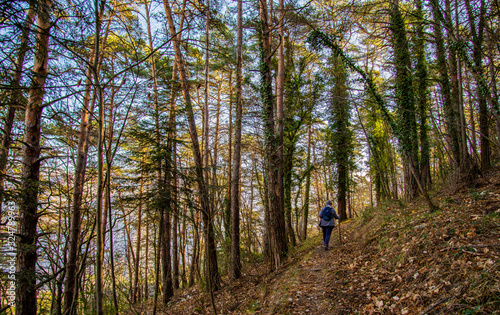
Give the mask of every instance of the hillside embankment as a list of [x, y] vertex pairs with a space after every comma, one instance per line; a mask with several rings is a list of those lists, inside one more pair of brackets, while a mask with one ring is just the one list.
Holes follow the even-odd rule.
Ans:
[[[292, 253], [288, 261], [278, 270], [268, 273], [264, 264], [255, 264], [245, 268], [243, 277], [237, 281], [225, 280], [224, 288], [214, 295], [217, 314], [500, 314], [500, 170], [495, 170], [479, 179], [473, 186], [441, 191], [432, 195], [433, 200], [439, 204], [440, 210], [430, 214], [423, 201], [406, 204], [399, 202], [389, 203], [364, 211], [360, 217], [341, 224], [341, 242], [336, 228], [330, 244], [330, 250], [325, 252], [322, 246], [319, 231], [311, 231], [311, 237]], [[161, 310], [161, 314], [213, 314], [209, 296], [195, 288], [180, 292], [174, 297], [169, 307]]]

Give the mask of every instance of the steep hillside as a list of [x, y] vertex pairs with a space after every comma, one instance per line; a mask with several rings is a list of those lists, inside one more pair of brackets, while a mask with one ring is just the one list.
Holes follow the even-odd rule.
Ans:
[[[264, 273], [265, 266], [255, 266], [246, 270], [243, 278], [236, 282], [230, 282], [219, 292], [215, 293], [215, 302], [218, 314], [461, 314], [500, 314], [500, 175], [498, 170], [477, 181], [475, 188], [465, 188], [451, 193], [441, 192], [433, 196], [441, 210], [430, 214], [424, 204], [419, 202], [410, 204], [392, 203], [365, 211], [362, 216], [341, 225], [342, 243], [340, 245], [337, 229], [331, 242], [331, 250], [324, 252], [318, 231], [296, 251], [285, 265], [274, 273]], [[165, 314], [213, 314], [209, 296], [192, 289], [176, 296], [168, 309], [161, 310]]]

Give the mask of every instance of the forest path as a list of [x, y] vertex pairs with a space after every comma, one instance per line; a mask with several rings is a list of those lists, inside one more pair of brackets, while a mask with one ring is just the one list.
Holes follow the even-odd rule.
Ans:
[[[223, 289], [215, 293], [216, 306], [218, 314], [352, 314], [358, 312], [359, 308], [371, 303], [369, 289], [376, 293], [384, 291], [388, 289], [379, 282], [384, 278], [374, 275], [375, 283], [372, 278], [367, 279], [360, 261], [368, 261], [372, 259], [373, 251], [368, 251], [361, 243], [354, 241], [356, 237], [352, 235], [352, 222], [341, 223], [342, 244], [339, 243], [338, 226], [334, 229], [330, 243], [330, 249], [325, 251], [322, 244], [321, 233], [319, 229], [312, 231], [312, 235], [303, 243], [279, 269], [272, 273], [266, 273], [264, 265], [259, 265], [256, 269], [249, 271], [240, 279], [234, 282], [229, 281]], [[191, 293], [178, 296], [165, 314], [214, 314], [207, 294], [198, 295]]]
[[304, 253], [296, 253], [291, 262], [294, 266], [287, 267], [285, 272], [272, 280], [270, 292], [275, 292], [262, 300], [262, 309], [255, 312], [255, 314], [352, 314], [357, 312], [361, 306], [370, 304], [370, 294], [367, 288], [369, 283], [379, 282], [370, 289], [382, 292], [386, 289], [379, 281], [379, 277], [375, 276], [375, 279], [366, 278], [366, 274], [360, 271], [361, 266], [357, 261], [369, 261], [374, 253], [366, 250], [363, 245], [355, 241], [347, 241], [357, 239], [352, 235], [352, 227], [351, 222], [341, 223], [342, 244], [339, 243], [338, 226], [333, 232], [329, 250], [325, 251], [322, 245], [321, 232], [312, 237], [310, 241], [317, 244]]

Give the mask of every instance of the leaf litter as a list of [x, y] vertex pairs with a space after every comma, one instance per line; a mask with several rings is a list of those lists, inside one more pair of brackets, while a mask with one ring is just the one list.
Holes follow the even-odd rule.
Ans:
[[[336, 232], [332, 235], [331, 250], [324, 252], [319, 231], [310, 231], [315, 234], [291, 254], [287, 262], [276, 271], [269, 273], [265, 264], [253, 264], [246, 267], [243, 277], [236, 281], [225, 279], [223, 288], [214, 294], [217, 314], [457, 314], [500, 314], [500, 171], [496, 170], [477, 183], [476, 188], [463, 188], [456, 192], [434, 194], [433, 198], [440, 203], [440, 210], [430, 214], [422, 201], [409, 204], [394, 202], [375, 209], [366, 210], [361, 217], [342, 223], [342, 245]], [[168, 306], [161, 309], [159, 314], [213, 314], [209, 295], [196, 287], [178, 291]], [[145, 304], [137, 313], [146, 314], [150, 312], [151, 305]]]

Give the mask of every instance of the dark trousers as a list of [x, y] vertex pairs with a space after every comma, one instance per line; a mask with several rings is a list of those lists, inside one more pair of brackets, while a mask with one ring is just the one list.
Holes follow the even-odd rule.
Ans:
[[331, 235], [334, 228], [334, 226], [322, 226], [323, 237], [324, 245], [327, 246], [328, 246], [330, 238]]

